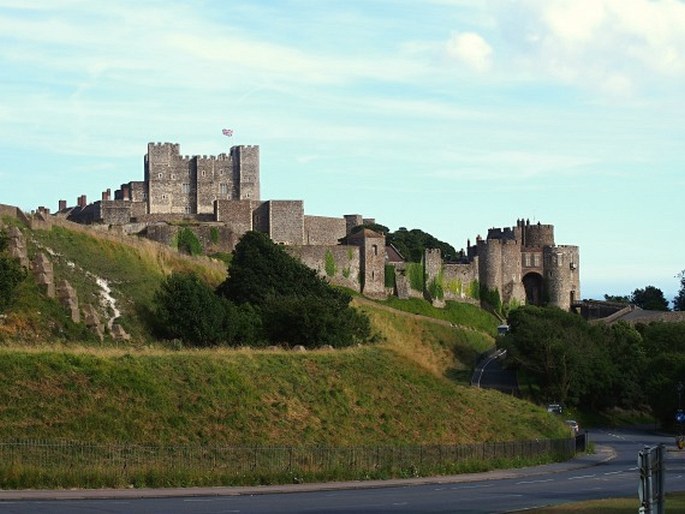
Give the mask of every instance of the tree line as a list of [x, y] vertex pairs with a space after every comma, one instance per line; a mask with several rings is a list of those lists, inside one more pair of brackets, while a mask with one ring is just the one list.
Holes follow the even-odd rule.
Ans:
[[[646, 310], [669, 311], [669, 303], [662, 290], [654, 286], [649, 285], [644, 288], [637, 288], [629, 295], [615, 295], [605, 294], [603, 298], [607, 301], [635, 305]], [[685, 310], [685, 269], [676, 276], [680, 281], [680, 287], [679, 291], [673, 300], [673, 311], [681, 311]]]
[[656, 417], [665, 425], [672, 424], [676, 410], [681, 407], [677, 392], [678, 384], [685, 381], [685, 323], [655, 323], [633, 327], [623, 322], [613, 324], [589, 323], [578, 315], [552, 307], [523, 306], [512, 311], [509, 316], [510, 331], [498, 343], [507, 353], [507, 364], [518, 370], [522, 389], [538, 402], [560, 402], [589, 411], [601, 412], [616, 407], [627, 409], [643, 409], [648, 405]]

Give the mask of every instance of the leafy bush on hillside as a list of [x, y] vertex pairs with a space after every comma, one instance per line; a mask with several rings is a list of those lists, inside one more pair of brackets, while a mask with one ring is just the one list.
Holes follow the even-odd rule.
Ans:
[[5, 231], [0, 231], [0, 312], [3, 312], [6, 308], [10, 306], [15, 297], [15, 293], [16, 289], [26, 276], [25, 272], [17, 260], [12, 258], [5, 253], [8, 245], [8, 239]]
[[201, 244], [194, 232], [185, 226], [178, 231], [177, 240], [178, 250], [183, 253], [194, 256], [203, 254], [203, 249]]
[[307, 346], [317, 346], [329, 344], [336, 347], [349, 345], [367, 340], [370, 335], [370, 324], [368, 318], [350, 307], [351, 296], [347, 293], [332, 287], [312, 270], [288, 254], [280, 247], [272, 242], [267, 235], [257, 232], [247, 232], [236, 246], [227, 279], [218, 289], [219, 294], [238, 304], [250, 303], [259, 313], [268, 339], [273, 343], [300, 344]]
[[214, 292], [193, 275], [173, 274], [165, 281], [155, 298], [156, 310], [160, 333], [166, 338], [176, 338], [193, 345], [237, 344], [262, 345], [267, 341], [274, 344], [302, 345], [312, 347], [327, 345], [342, 347], [367, 340], [370, 336], [370, 323], [367, 317], [349, 306], [351, 295], [333, 288], [313, 271], [289, 255], [264, 234], [248, 231], [236, 247], [230, 268], [230, 277]]

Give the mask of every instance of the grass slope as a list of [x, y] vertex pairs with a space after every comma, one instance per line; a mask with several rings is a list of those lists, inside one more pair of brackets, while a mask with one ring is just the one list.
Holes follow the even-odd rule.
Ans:
[[121, 322], [134, 337], [133, 344], [120, 343], [122, 349], [104, 348], [81, 326], [70, 322], [60, 304], [43, 296], [30, 278], [22, 286], [18, 303], [0, 323], [0, 404], [0, 438], [75, 439], [88, 442], [179, 443], [222, 443], [234, 445], [298, 445], [445, 444], [568, 436], [566, 427], [537, 407], [499, 393], [464, 387], [476, 355], [492, 344], [497, 320], [473, 306], [449, 303], [446, 310], [433, 309], [427, 302], [394, 300], [381, 305], [356, 298], [355, 305], [368, 313], [381, 342], [376, 345], [337, 351], [304, 353], [243, 350], [171, 351], [150, 337], [144, 320], [152, 295], [168, 272], [192, 269], [214, 286], [225, 278], [225, 264], [207, 259], [188, 258], [155, 243], [93, 232], [85, 227], [66, 225], [26, 233], [31, 254], [51, 250], [57, 280], [65, 278], [77, 289], [81, 303], [100, 302], [95, 276], [107, 279], [122, 315]]
[[[65, 279], [76, 289], [80, 305], [91, 304], [99, 310], [102, 320], [106, 321], [112, 314], [102, 305], [101, 288], [97, 283], [98, 277], [106, 280], [122, 316], [116, 320], [128, 331], [135, 343], [151, 343], [151, 339], [145, 319], [150, 307], [152, 298], [164, 277], [173, 271], [194, 271], [211, 285], [217, 285], [226, 278], [226, 267], [224, 263], [206, 258], [196, 258], [182, 255], [167, 247], [145, 240], [99, 233], [82, 226], [65, 222], [64, 226], [56, 225], [50, 230], [30, 230], [23, 228], [31, 258], [39, 252], [47, 253], [53, 264], [55, 283]], [[86, 331], [77, 329], [67, 318], [66, 313], [56, 300], [51, 300], [43, 296], [30, 278], [22, 287], [17, 305], [7, 314], [7, 319], [0, 327], [0, 341], [19, 341], [33, 344], [43, 341], [79, 341], [92, 344], [96, 339]]]
[[305, 353], [254, 351], [150, 352], [134, 356], [112, 350], [99, 352], [0, 350], [0, 440], [19, 436], [42, 439], [67, 438], [89, 442], [182, 443], [205, 443], [239, 445], [290, 445], [449, 444], [568, 436], [567, 430], [540, 408], [499, 393], [460, 386], [429, 373], [390, 349], [366, 347], [349, 350]]

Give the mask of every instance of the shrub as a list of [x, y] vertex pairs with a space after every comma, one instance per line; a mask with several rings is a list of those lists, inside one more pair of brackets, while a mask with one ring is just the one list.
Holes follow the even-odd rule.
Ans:
[[334, 346], [343, 346], [367, 339], [371, 333], [368, 318], [349, 307], [351, 295], [332, 287], [312, 270], [288, 254], [264, 234], [256, 232], [247, 232], [236, 246], [227, 280], [218, 287], [218, 293], [239, 305], [251, 304], [260, 315], [266, 337], [274, 343], [302, 344], [308, 346], [316, 346], [327, 344]]
[[186, 227], [180, 229], [177, 238], [177, 245], [179, 251], [193, 256], [202, 254], [203, 250], [202, 246], [194, 232], [190, 229]]
[[395, 267], [389, 264], [385, 264], [385, 288], [394, 288], [396, 279], [395, 272]]
[[170, 339], [180, 339], [186, 343], [198, 346], [211, 346], [217, 344], [225, 339], [225, 319], [226, 307], [220, 298], [206, 285], [199, 280], [197, 276], [191, 273], [174, 273], [164, 281], [154, 297], [154, 311], [159, 332], [161, 336]]
[[14, 299], [17, 286], [23, 281], [26, 276], [25, 272], [19, 263], [14, 259], [0, 254], [0, 312], [2, 312], [10, 306]]
[[336, 270], [336, 266], [334, 257], [331, 251], [327, 249], [325, 253], [325, 272], [328, 277], [334, 277]]
[[422, 263], [407, 263], [406, 268], [406, 272], [409, 279], [410, 287], [414, 290], [418, 291], [423, 292], [424, 288], [425, 281], [424, 276], [424, 269]]

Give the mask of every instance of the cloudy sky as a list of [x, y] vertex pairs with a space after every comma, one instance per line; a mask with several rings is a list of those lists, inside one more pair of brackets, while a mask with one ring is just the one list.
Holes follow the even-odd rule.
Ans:
[[[304, 199], [306, 214], [336, 216], [358, 212], [391, 228], [420, 228], [460, 249], [490, 227], [513, 226], [519, 217], [555, 225], [556, 243], [581, 246], [582, 297], [601, 298], [604, 293], [627, 294], [639, 287], [657, 285], [670, 299], [680, 285], [675, 275], [685, 267], [684, 201], [685, 185], [685, 2], [681, 0], [218, 0], [176, 1], [0, 0], [0, 201], [31, 210], [42, 204], [55, 210], [60, 197], [72, 205], [81, 193], [96, 201], [103, 190], [143, 177], [143, 159], [148, 141], [180, 143], [182, 154], [218, 154], [234, 144], [260, 144], [262, 199]], [[221, 136], [223, 127], [235, 130], [233, 138]]]

